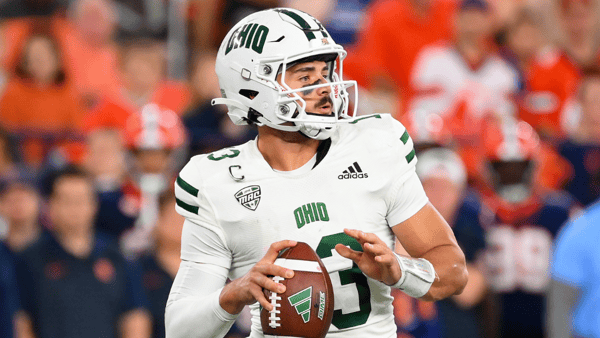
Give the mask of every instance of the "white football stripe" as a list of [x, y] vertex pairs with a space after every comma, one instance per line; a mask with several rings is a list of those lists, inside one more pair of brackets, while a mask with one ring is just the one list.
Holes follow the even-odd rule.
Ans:
[[277, 258], [274, 263], [276, 265], [289, 269], [296, 271], [301, 271], [321, 273], [322, 271], [317, 261], [313, 261], [299, 260], [293, 259]]

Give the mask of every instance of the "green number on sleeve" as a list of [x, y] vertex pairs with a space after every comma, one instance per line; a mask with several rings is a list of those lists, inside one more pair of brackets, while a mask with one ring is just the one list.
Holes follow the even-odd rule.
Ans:
[[211, 153], [208, 157], [209, 160], [217, 161], [221, 160], [225, 158], [233, 158], [237, 157], [240, 153], [240, 151], [235, 149], [227, 149], [232, 153], [230, 154], [224, 153], [224, 154], [218, 157], [216, 157], [215, 158], [214, 153]]
[[[339, 274], [341, 285], [355, 284], [358, 293], [359, 311], [344, 314], [341, 309], [335, 310], [333, 315], [332, 324], [339, 329], [344, 329], [364, 324], [366, 323], [371, 311], [371, 302], [370, 304], [371, 293], [368, 284], [367, 278], [354, 262], [352, 268], [345, 270], [334, 272]], [[361, 245], [354, 239], [344, 233], [339, 233], [327, 236], [322, 238], [315, 252], [323, 259], [332, 256], [332, 252], [337, 244], [342, 244], [348, 246], [352, 249], [358, 251], [363, 251]]]

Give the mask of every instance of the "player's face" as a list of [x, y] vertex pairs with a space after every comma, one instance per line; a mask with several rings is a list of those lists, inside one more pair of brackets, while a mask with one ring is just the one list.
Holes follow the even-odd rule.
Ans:
[[[295, 65], [291, 67], [286, 71], [285, 78], [285, 83], [292, 89], [297, 89], [329, 82], [327, 78], [329, 74], [329, 64], [323, 61], [313, 61]], [[310, 89], [296, 93], [306, 102], [306, 112], [315, 114], [328, 115], [333, 112], [333, 103], [330, 96], [331, 90], [330, 86], [325, 86], [314, 89]], [[281, 81], [281, 76], [278, 76], [278, 81]]]
[[155, 174], [161, 174], [166, 172], [168, 167], [169, 161], [169, 157], [170, 153], [168, 150], [160, 149], [155, 150], [139, 150], [135, 152], [135, 159], [138, 166], [142, 173]]

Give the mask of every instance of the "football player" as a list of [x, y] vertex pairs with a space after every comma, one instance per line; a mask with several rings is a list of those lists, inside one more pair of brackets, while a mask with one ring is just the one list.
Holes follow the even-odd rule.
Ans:
[[[342, 80], [342, 62], [346, 54], [314, 17], [297, 10], [278, 8], [255, 13], [242, 20], [226, 36], [218, 52], [216, 68], [223, 98], [212, 100], [216, 104], [226, 104], [231, 118], [235, 124], [256, 124], [259, 136], [253, 141], [209, 154], [194, 156], [182, 170], [176, 182], [177, 211], [186, 217], [182, 235], [182, 262], [174, 282], [166, 310], [167, 337], [223, 337], [243, 307], [250, 304], [253, 313], [252, 338], [263, 337], [259, 316], [259, 305], [271, 312], [273, 305], [264, 298], [263, 289], [282, 294], [286, 287], [267, 276], [293, 277], [295, 271], [273, 264], [279, 251], [302, 241], [308, 243], [321, 258], [331, 277], [335, 296], [335, 309], [328, 337], [397, 337], [390, 290], [397, 287], [412, 297], [433, 301], [461, 292], [467, 281], [465, 259], [448, 224], [429, 202], [415, 171], [416, 160], [412, 140], [404, 127], [387, 114], [357, 117], [348, 111], [349, 89], [356, 83]], [[392, 250], [396, 236], [411, 257], [396, 255]]]
[[551, 191], [538, 187], [533, 178], [535, 171], [539, 169], [540, 146], [539, 137], [529, 124], [513, 119], [505, 119], [489, 126], [487, 130], [485, 144], [487, 171], [492, 188], [484, 196], [485, 209], [481, 213], [480, 220], [486, 232], [486, 241], [487, 247], [484, 257], [486, 274], [491, 290], [497, 294], [500, 305], [500, 337], [544, 337], [543, 327], [544, 301], [548, 287], [550, 260], [554, 238], [561, 227], [578, 208], [573, 199], [567, 192]]

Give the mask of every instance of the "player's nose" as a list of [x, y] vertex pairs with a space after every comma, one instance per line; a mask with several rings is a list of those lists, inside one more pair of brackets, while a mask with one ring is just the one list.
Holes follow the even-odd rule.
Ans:
[[[331, 93], [331, 86], [329, 85], [324, 85], [321, 87], [317, 88], [317, 93], [319, 96], [328, 95]], [[327, 84], [330, 82], [325, 77], [321, 75], [320, 82], [322, 84]]]

